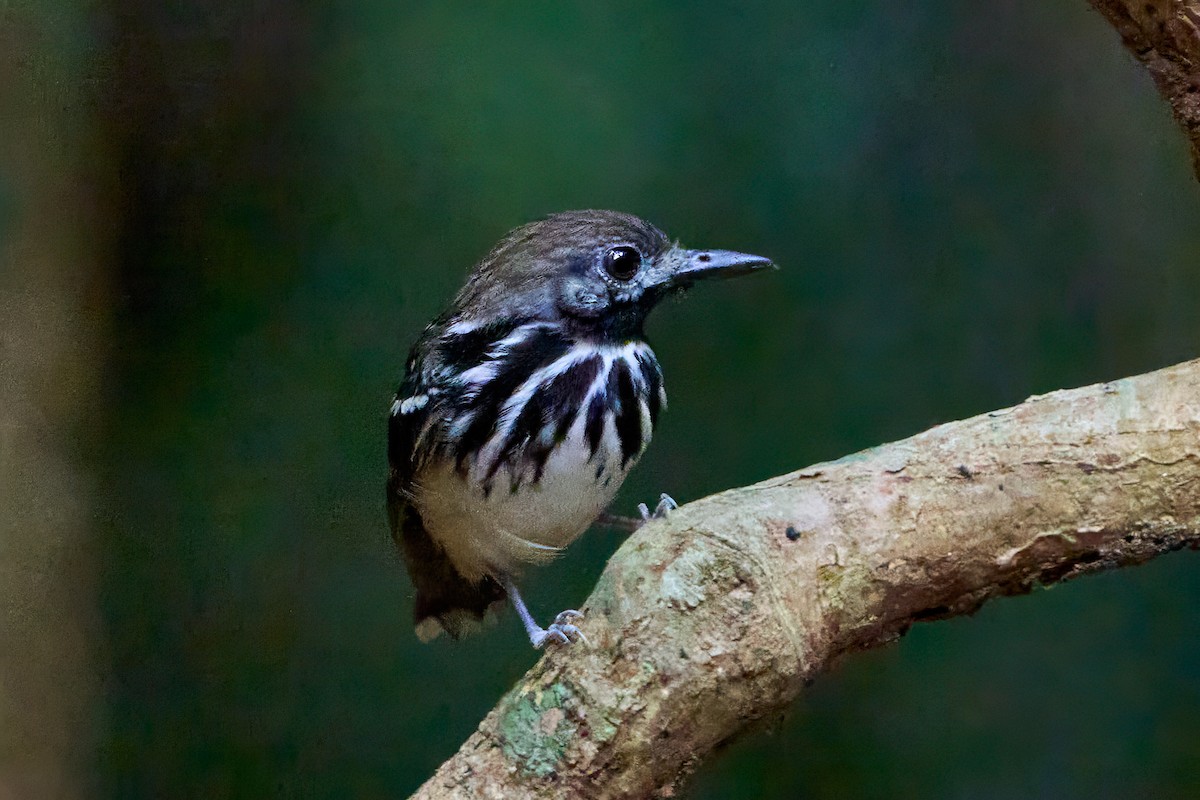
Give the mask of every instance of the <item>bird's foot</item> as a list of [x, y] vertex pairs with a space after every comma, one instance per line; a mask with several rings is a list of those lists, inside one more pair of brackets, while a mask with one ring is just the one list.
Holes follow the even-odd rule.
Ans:
[[562, 612], [557, 615], [554, 622], [545, 629], [537, 628], [529, 630], [530, 640], [534, 647], [539, 649], [549, 643], [568, 645], [578, 641], [588, 644], [587, 638], [579, 628], [573, 624], [571, 620], [582, 619], [584, 615], [578, 610], [569, 609]]
[[566, 610], [558, 614], [552, 624], [544, 629], [537, 625], [525, 604], [512, 578], [505, 575], [502, 579], [506, 591], [525, 628], [532, 645], [539, 649], [549, 643], [568, 645], [578, 641], [588, 643], [587, 638], [572, 621], [583, 618], [583, 613], [573, 609]]
[[653, 520], [666, 518], [670, 512], [678, 508], [678, 504], [672, 497], [663, 492], [653, 512], [651, 512], [645, 503], [639, 503], [638, 508], [640, 514], [643, 522], [648, 522]]
[[653, 520], [666, 518], [671, 511], [678, 508], [677, 502], [664, 492], [652, 513], [644, 502], [637, 505], [639, 517], [631, 517], [615, 514], [608, 511], [602, 512], [596, 520], [598, 524], [619, 529], [631, 533], [635, 531], [648, 522]]

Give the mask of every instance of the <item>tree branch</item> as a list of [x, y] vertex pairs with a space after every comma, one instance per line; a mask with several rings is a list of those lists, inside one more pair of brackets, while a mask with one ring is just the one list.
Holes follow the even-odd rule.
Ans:
[[1135, 55], [1151, 74], [1162, 96], [1170, 105], [1177, 121], [1189, 139], [1194, 174], [1200, 180], [1200, 0], [1090, 0], [1091, 4], [1117, 29], [1127, 49]]
[[[791, 702], [805, 685], [845, 653], [886, 643], [902, 635], [914, 622], [971, 613], [992, 597], [1014, 594], [1094, 571], [1134, 564], [1186, 546], [1200, 549], [1200, 360], [1145, 375], [1030, 399], [1017, 407], [938, 427], [917, 436], [693, 503], [635, 533], [614, 555], [584, 607], [590, 646], [548, 652], [498, 704], [467, 742], [415, 793], [417, 798], [619, 797], [670, 796], [703, 756], [751, 722]], [[1126, 47], [1145, 65], [1189, 139], [1194, 173], [1200, 179], [1200, 0], [1089, 0], [1118, 30]]]
[[1092, 572], [1141, 562], [1184, 546], [1200, 547], [1200, 359], [1139, 377], [1031, 398], [1019, 406], [936, 427], [918, 436], [691, 503], [636, 532], [614, 555], [584, 607], [589, 645], [549, 651], [500, 702], [458, 752], [417, 792], [417, 798], [668, 796], [699, 759], [750, 722], [790, 703], [805, 685], [843, 654], [895, 640], [917, 621], [971, 613], [987, 600]]

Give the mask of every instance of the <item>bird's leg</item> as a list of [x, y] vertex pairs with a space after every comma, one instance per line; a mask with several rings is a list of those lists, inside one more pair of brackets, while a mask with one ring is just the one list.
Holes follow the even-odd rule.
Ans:
[[596, 518], [596, 523], [604, 526], [618, 529], [630, 534], [635, 531], [643, 524], [644, 520], [638, 517], [633, 517], [616, 514], [608, 511], [604, 511]]
[[512, 578], [505, 577], [503, 581], [505, 590], [508, 595], [526, 630], [532, 645], [540, 649], [548, 642], [563, 644], [570, 644], [576, 641], [587, 643], [587, 639], [579, 628], [572, 624], [570, 620], [583, 618], [583, 614], [576, 610], [565, 610], [557, 615], [554, 622], [545, 629], [538, 626], [526, 606]]
[[644, 502], [638, 504], [639, 517], [629, 517], [612, 513], [608, 511], [602, 512], [595, 521], [599, 524], [620, 529], [630, 533], [636, 530], [649, 521], [667, 517], [669, 512], [678, 508], [677, 502], [667, 494], [662, 493], [653, 513]]

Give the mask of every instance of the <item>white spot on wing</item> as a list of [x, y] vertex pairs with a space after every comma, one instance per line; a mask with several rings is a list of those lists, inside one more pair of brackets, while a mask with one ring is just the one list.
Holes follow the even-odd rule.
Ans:
[[462, 335], [473, 331], [483, 327], [485, 323], [480, 320], [461, 319], [451, 324], [445, 329], [445, 333], [451, 335]]
[[429, 398], [427, 394], [420, 394], [404, 399], [396, 398], [391, 408], [391, 416], [406, 415], [423, 408], [427, 405]]
[[421, 394], [410, 397], [404, 400], [400, 405], [400, 413], [406, 415], [423, 408], [427, 405], [429, 398], [426, 394]]

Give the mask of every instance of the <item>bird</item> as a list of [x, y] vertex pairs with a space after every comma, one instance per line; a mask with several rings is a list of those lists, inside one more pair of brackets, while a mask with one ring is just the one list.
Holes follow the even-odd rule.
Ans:
[[[685, 249], [640, 217], [614, 211], [582, 210], [557, 213], [512, 230], [478, 263], [448, 308], [426, 326], [409, 353], [404, 374], [388, 413], [387, 504], [392, 535], [415, 588], [414, 621], [417, 638], [427, 642], [444, 632], [455, 640], [477, 630], [485, 616], [510, 600], [534, 648], [585, 641], [578, 610], [567, 609], [545, 628], [537, 624], [516, 586], [526, 567], [550, 562], [599, 518], [646, 447], [667, 401], [661, 367], [642, 330], [648, 313], [663, 300], [705, 279], [743, 275], [775, 267], [770, 259], [733, 251]], [[675, 504], [664, 494], [655, 513], [661, 516]]]

